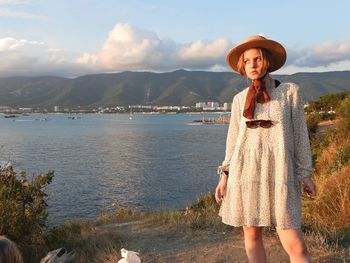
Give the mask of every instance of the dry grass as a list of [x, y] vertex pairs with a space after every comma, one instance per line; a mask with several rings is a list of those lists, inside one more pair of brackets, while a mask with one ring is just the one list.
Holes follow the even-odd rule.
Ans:
[[350, 164], [342, 167], [339, 171], [334, 172], [331, 176], [315, 177], [318, 192], [317, 196], [313, 201], [309, 201], [305, 207], [304, 212], [304, 221], [315, 229], [327, 233], [335, 238], [339, 238], [342, 240], [346, 240], [350, 238], [350, 176]]
[[[65, 247], [69, 250], [74, 249], [76, 252], [76, 262], [81, 263], [111, 263], [117, 262], [120, 258], [120, 249], [123, 247], [128, 247], [134, 242], [140, 244], [145, 236], [140, 237], [142, 240], [134, 240], [137, 236], [130, 237], [121, 233], [120, 228], [114, 227], [121, 222], [126, 222], [136, 220], [144, 223], [136, 225], [153, 231], [157, 231], [159, 225], [164, 227], [160, 229], [169, 229], [169, 235], [175, 233], [186, 232], [185, 235], [208, 235], [209, 231], [216, 233], [230, 232], [232, 229], [222, 224], [218, 214], [218, 207], [212, 194], [207, 195], [198, 199], [184, 211], [165, 211], [144, 213], [131, 209], [123, 209], [114, 213], [109, 216], [105, 215], [99, 218], [96, 222], [79, 220], [77, 221], [72, 221], [51, 230], [46, 236], [46, 244], [38, 244], [22, 250], [28, 262], [38, 262], [49, 251], [61, 247]], [[313, 217], [307, 219], [317, 223], [322, 231], [317, 231], [315, 227], [312, 232], [306, 233], [306, 239], [311, 253], [316, 256], [315, 262], [347, 262], [350, 260], [349, 249], [344, 248], [342, 244], [336, 243], [335, 239], [330, 242], [329, 234], [323, 232], [323, 227], [331, 222], [320, 222], [320, 218], [326, 217], [331, 218], [335, 217], [333, 209], [340, 210], [345, 210], [338, 205], [341, 204], [349, 208], [350, 206], [346, 203], [341, 202], [348, 199], [348, 197], [340, 195], [336, 192], [328, 192], [332, 194], [340, 197], [333, 202], [329, 202], [326, 208], [320, 205], [325, 203], [324, 199], [327, 194], [327, 187], [324, 187], [324, 192], [320, 194], [320, 200], [315, 200], [308, 208]], [[151, 251], [144, 250], [143, 257], [145, 262], [164, 262], [159, 256]], [[350, 166], [345, 166], [344, 170], [338, 171], [341, 175], [340, 179], [344, 182], [346, 176], [350, 171]], [[265, 231], [268, 237], [276, 235], [275, 231], [270, 228]], [[336, 180], [331, 176], [328, 181], [322, 181], [322, 183], [338, 185], [330, 179]], [[164, 233], [159, 235], [163, 241], [155, 240], [151, 242], [165, 242]], [[344, 224], [346, 223], [338, 221], [337, 224]], [[130, 224], [128, 223], [122, 223], [120, 225]], [[156, 239], [158, 234], [154, 234]], [[339, 190], [343, 193], [344, 189]]]
[[350, 252], [349, 248], [345, 247], [338, 246], [337, 244], [330, 244], [327, 236], [321, 233], [317, 232], [311, 232], [305, 234], [305, 239], [308, 246], [308, 249], [312, 255], [314, 262], [323, 263], [341, 263], [350, 262]]
[[75, 220], [62, 225], [48, 231], [45, 235], [45, 241], [40, 244], [36, 244], [29, 246], [22, 246], [21, 248], [26, 262], [31, 263], [38, 262], [45, 256], [47, 252], [62, 247], [64, 247], [70, 251], [74, 249], [76, 252], [76, 263], [84, 263], [116, 262], [120, 257], [120, 251], [124, 237], [119, 233], [97, 233], [93, 221], [81, 220]]
[[219, 207], [215, 200], [214, 194], [210, 193], [202, 197], [199, 197], [194, 203], [189, 206], [183, 211], [163, 211], [151, 213], [147, 216], [146, 221], [153, 224], [165, 224], [171, 227], [179, 228], [183, 231], [201, 230], [208, 229], [215, 229], [218, 231], [223, 231], [229, 228], [221, 223], [221, 219], [218, 215]]
[[131, 208], [121, 208], [112, 213], [107, 213], [100, 216], [96, 219], [95, 224], [97, 225], [101, 225], [110, 223], [123, 222], [128, 221], [137, 220], [144, 216], [144, 214], [139, 211], [139, 210]]
[[322, 233], [327, 237], [327, 241], [335, 245], [348, 246], [350, 243], [350, 161], [350, 134], [348, 130], [342, 130], [343, 122], [339, 121], [336, 125], [335, 130], [331, 131], [323, 138], [319, 138], [313, 146], [314, 150], [317, 154], [314, 173], [314, 178], [317, 188], [317, 195], [315, 199], [311, 199], [305, 198], [303, 204], [303, 213], [304, 221], [308, 228], [318, 233]]

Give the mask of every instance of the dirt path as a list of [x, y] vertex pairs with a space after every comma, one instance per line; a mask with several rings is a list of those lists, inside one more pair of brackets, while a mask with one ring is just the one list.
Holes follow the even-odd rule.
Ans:
[[[161, 226], [148, 225], [141, 221], [119, 224], [110, 224], [99, 227], [97, 231], [106, 232], [121, 232], [128, 237], [124, 245], [126, 249], [139, 252], [143, 263], [149, 262], [156, 263], [217, 263], [247, 262], [244, 250], [243, 234], [239, 231], [218, 232], [206, 231], [185, 231], [181, 232]], [[288, 258], [275, 236], [272, 235], [265, 238], [265, 245], [267, 253], [268, 262], [272, 262], [276, 263], [283, 262], [288, 262]]]
[[319, 134], [323, 136], [327, 131], [328, 129], [333, 128], [334, 128], [334, 126], [340, 121], [338, 120], [329, 120], [327, 121], [322, 121], [318, 123], [317, 132]]

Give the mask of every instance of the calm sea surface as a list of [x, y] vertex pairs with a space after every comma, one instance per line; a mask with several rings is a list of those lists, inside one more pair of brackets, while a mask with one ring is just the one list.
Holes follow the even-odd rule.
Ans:
[[130, 120], [128, 115], [122, 114], [100, 115], [71, 115], [79, 118], [71, 119], [69, 115], [33, 115], [7, 119], [0, 116], [0, 160], [11, 161], [16, 171], [26, 171], [28, 175], [43, 173], [53, 170], [55, 174], [53, 183], [47, 188], [49, 209], [49, 225], [55, 225], [73, 218], [94, 218], [104, 212], [108, 212], [121, 207], [135, 207], [141, 209], [179, 209], [184, 208], [199, 196], [213, 191], [217, 182], [216, 168], [224, 156], [227, 125], [191, 125], [192, 120], [207, 117], [219, 117], [217, 115], [180, 114], [172, 115], [143, 115], [134, 114]]

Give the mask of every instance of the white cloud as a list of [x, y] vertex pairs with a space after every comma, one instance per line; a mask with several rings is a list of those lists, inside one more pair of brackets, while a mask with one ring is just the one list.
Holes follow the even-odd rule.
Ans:
[[227, 52], [231, 45], [229, 41], [224, 39], [217, 39], [211, 42], [197, 41], [193, 43], [188, 46], [183, 47], [178, 54], [181, 62], [188, 67], [191, 67], [203, 69], [209, 69], [214, 66], [217, 68], [225, 66], [225, 57]]
[[171, 49], [172, 44], [168, 41], [163, 41], [155, 34], [151, 32], [138, 29], [127, 24], [117, 24], [109, 34], [99, 53], [87, 53], [78, 58], [77, 62], [89, 65], [94, 67], [117, 71], [120, 70], [129, 70], [150, 69], [157, 70], [166, 60], [171, 63], [173, 62], [169, 59], [173, 50]]
[[[117, 24], [109, 34], [100, 51], [96, 53], [85, 53], [77, 59], [77, 62], [87, 66], [94, 70], [102, 71], [105, 70], [112, 71], [135, 70], [164, 71], [180, 68], [199, 70], [221, 71], [229, 70], [225, 63], [226, 54], [233, 45], [229, 40], [220, 38], [210, 41], [206, 41], [200, 40], [185, 44], [167, 40], [163, 40], [154, 33], [137, 28], [127, 24]], [[286, 66], [290, 69], [295, 68], [315, 70], [332, 68], [340, 62], [350, 60], [350, 41], [344, 41], [340, 43], [327, 42], [310, 48], [299, 49], [287, 48], [288, 58]]]
[[25, 40], [23, 39], [19, 40], [9, 37], [1, 39], [0, 40], [0, 52], [9, 51], [21, 48], [21, 47], [37, 45], [44, 45], [44, 43], [36, 41], [31, 41]]
[[130, 26], [129, 24], [117, 24], [109, 34], [99, 53], [87, 53], [78, 58], [77, 62], [95, 67], [100, 67], [109, 70], [117, 71], [128, 70], [154, 70], [161, 71], [179, 68], [197, 66], [203, 69], [207, 69], [220, 62], [224, 63], [224, 57], [229, 46], [230, 42], [224, 39], [218, 39], [211, 42], [198, 41], [188, 44], [178, 44], [170, 40], [163, 40], [154, 33]]
[[300, 50], [288, 50], [291, 55], [288, 60], [289, 64], [299, 67], [308, 67], [313, 68], [334, 66], [334, 64], [350, 60], [350, 40], [345, 40], [341, 42], [335, 43], [330, 41], [322, 43], [313, 47]]
[[188, 47], [183, 48], [180, 52], [180, 58], [185, 61], [188, 60], [197, 60], [216, 59], [225, 56], [226, 52], [230, 45], [229, 41], [228, 41], [224, 39], [217, 39], [210, 43], [206, 43], [202, 41], [197, 41], [193, 43]]
[[[43, 42], [24, 39], [17, 39], [9, 37], [0, 39], [0, 76], [22, 75], [31, 76], [38, 75], [77, 76], [91, 73], [110, 72], [116, 72], [128, 70], [141, 71], [155, 71], [159, 72], [170, 71], [181, 68], [192, 70], [225, 71], [230, 71], [225, 63], [226, 54], [233, 45], [229, 40], [221, 38], [207, 41], [200, 40], [189, 43], [180, 43], [167, 39], [162, 39], [155, 33], [134, 27], [128, 24], [117, 24], [109, 33], [98, 52], [88, 52], [84, 54], [75, 53], [55, 47], [49, 46]], [[287, 48], [288, 58], [286, 66], [277, 72], [280, 73], [289, 74], [302, 71], [325, 71], [350, 69], [350, 40], [345, 40], [338, 43], [328, 42], [312, 47], [302, 49], [292, 48]]]
[[31, 13], [16, 11], [10, 9], [6, 9], [2, 8], [0, 10], [0, 17], [12, 17], [16, 18], [33, 19], [40, 19], [38, 20], [47, 19], [43, 16]]
[[0, 63], [0, 77], [9, 76], [33, 76], [44, 75], [69, 76], [75, 76], [88, 73], [89, 71], [87, 68], [74, 62], [74, 58], [78, 55], [56, 49], [51, 48], [42, 42], [8, 37], [0, 39], [0, 59], [3, 63]]

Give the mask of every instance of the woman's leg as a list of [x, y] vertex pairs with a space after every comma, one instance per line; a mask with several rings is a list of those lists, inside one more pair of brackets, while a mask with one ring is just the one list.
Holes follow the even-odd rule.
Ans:
[[249, 263], [265, 263], [266, 261], [266, 257], [264, 248], [263, 244], [262, 233], [262, 228], [260, 227], [251, 227], [243, 226], [244, 234], [245, 248]]
[[311, 259], [308, 253], [306, 245], [301, 230], [297, 229], [276, 229], [283, 247], [288, 254], [290, 259], [290, 263], [310, 263]]

